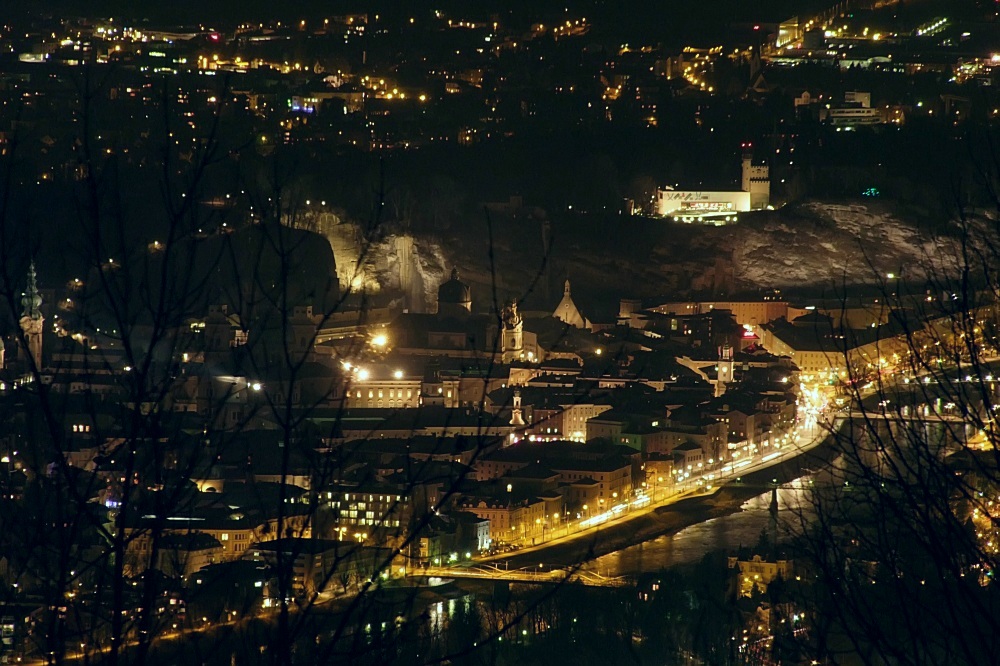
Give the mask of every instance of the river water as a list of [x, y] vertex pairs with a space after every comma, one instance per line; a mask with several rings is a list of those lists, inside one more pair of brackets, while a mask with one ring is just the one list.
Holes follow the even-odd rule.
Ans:
[[810, 514], [811, 487], [815, 477], [810, 473], [782, 484], [776, 489], [778, 509], [776, 523], [772, 523], [772, 491], [765, 489], [758, 495], [747, 500], [738, 511], [729, 515], [713, 518], [687, 527], [674, 534], [662, 536], [595, 559], [586, 565], [586, 569], [608, 576], [629, 576], [641, 573], [655, 572], [668, 567], [696, 563], [707, 553], [719, 549], [733, 551], [742, 546], [755, 546], [763, 530], [774, 530], [780, 542], [790, 527], [798, 526], [803, 517], [807, 519]]

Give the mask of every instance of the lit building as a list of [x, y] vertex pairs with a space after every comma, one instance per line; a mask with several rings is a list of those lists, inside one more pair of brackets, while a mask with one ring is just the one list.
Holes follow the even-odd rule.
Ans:
[[766, 164], [754, 163], [752, 144], [743, 144], [741, 191], [706, 191], [676, 190], [672, 188], [656, 189], [656, 211], [659, 216], [665, 217], [672, 216], [676, 221], [697, 222], [720, 225], [736, 221], [737, 213], [766, 208], [769, 204], [770, 185], [769, 168]]
[[728, 557], [728, 568], [733, 569], [738, 569], [740, 574], [739, 585], [740, 595], [746, 597], [752, 596], [755, 585], [760, 593], [764, 593], [771, 582], [778, 578], [786, 580], [793, 574], [793, 560], [778, 559], [772, 562], [765, 559], [758, 555], [754, 555], [748, 560], [741, 560], [737, 557]]
[[[727, 310], [731, 312], [737, 324], [754, 326], [788, 316], [789, 308], [788, 302], [776, 298], [765, 297], [758, 300], [748, 301], [680, 302], [662, 304], [649, 309], [655, 312], [663, 314], [691, 315], [709, 312], [715, 310]], [[642, 327], [632, 323], [631, 319], [641, 318], [641, 312], [630, 311], [626, 315], [630, 317], [630, 327]]]
[[871, 107], [871, 94], [867, 92], [847, 91], [844, 95], [844, 101], [842, 105], [820, 110], [820, 120], [826, 120], [833, 126], [838, 128], [851, 129], [856, 127], [877, 125], [885, 123], [881, 109]]
[[590, 329], [590, 323], [580, 312], [572, 298], [570, 282], [567, 278], [564, 285], [564, 294], [558, 305], [553, 313], [553, 317], [562, 321], [567, 324], [576, 328]]

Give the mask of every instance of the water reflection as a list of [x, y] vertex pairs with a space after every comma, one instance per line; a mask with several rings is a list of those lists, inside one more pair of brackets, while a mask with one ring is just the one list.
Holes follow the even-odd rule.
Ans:
[[440, 638], [444, 636], [457, 613], [469, 613], [475, 599], [474, 595], [468, 594], [433, 603], [427, 608], [426, 617], [430, 636], [434, 638]]
[[[647, 572], [654, 572], [673, 565], [697, 563], [707, 552], [718, 549], [734, 550], [742, 546], [754, 546], [763, 530], [772, 528], [772, 492], [763, 488], [761, 494], [747, 500], [737, 512], [692, 525], [672, 535], [664, 536], [597, 558], [585, 568], [609, 576], [632, 575]], [[786, 533], [789, 525], [799, 525], [802, 518], [810, 515], [810, 489], [819, 477], [810, 474], [795, 479], [778, 487], [776, 491], [778, 508], [776, 529], [779, 539]]]

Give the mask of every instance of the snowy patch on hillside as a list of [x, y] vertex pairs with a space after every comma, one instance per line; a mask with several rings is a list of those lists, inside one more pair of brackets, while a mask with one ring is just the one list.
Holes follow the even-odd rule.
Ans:
[[737, 282], [764, 287], [811, 286], [830, 285], [844, 281], [858, 283], [879, 275], [901, 274], [910, 280], [919, 279], [933, 273], [952, 273], [957, 266], [958, 242], [955, 237], [931, 237], [918, 231], [914, 224], [881, 207], [859, 204], [841, 204], [810, 202], [778, 211], [747, 216], [729, 238]]

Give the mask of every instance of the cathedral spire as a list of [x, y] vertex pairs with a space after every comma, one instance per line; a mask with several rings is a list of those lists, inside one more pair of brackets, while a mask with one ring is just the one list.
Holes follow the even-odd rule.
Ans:
[[574, 302], [571, 293], [570, 282], [568, 278], [564, 284], [564, 294], [560, 302], [557, 306], [552, 316], [571, 326], [578, 328], [591, 329], [590, 323], [581, 313]]
[[21, 300], [23, 311], [20, 323], [24, 338], [25, 350], [34, 364], [27, 369], [35, 371], [42, 369], [42, 335], [44, 319], [41, 309], [42, 299], [38, 291], [34, 261], [32, 261], [28, 272], [26, 289]]
[[21, 300], [23, 311], [22, 316], [34, 320], [38, 320], [42, 318], [40, 307], [42, 300], [37, 288], [36, 271], [34, 261], [30, 263], [27, 279], [27, 286]]

